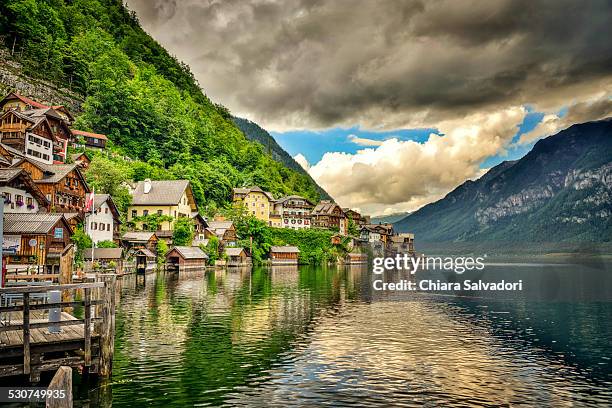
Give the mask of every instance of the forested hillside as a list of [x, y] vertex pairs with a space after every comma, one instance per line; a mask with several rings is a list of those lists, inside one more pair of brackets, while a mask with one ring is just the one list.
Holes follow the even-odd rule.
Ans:
[[[204, 207], [217, 207], [226, 204], [234, 186], [256, 184], [277, 195], [293, 193], [317, 200], [321, 191], [309, 176], [274, 160], [261, 144], [249, 141], [235, 125], [228, 110], [210, 101], [199, 87], [188, 67], [178, 61], [141, 29], [136, 16], [125, 8], [119, 0], [4, 0], [0, 6], [0, 36], [14, 59], [22, 64], [24, 72], [31, 77], [42, 78], [74, 91], [83, 96], [85, 101], [77, 115], [76, 128], [108, 135], [114, 155], [100, 163], [97, 167], [112, 171], [124, 178], [186, 178], [191, 179], [198, 202]], [[89, 176], [94, 184], [104, 180], [94, 174]], [[125, 163], [120, 156], [128, 156], [136, 160]]]
[[612, 237], [612, 119], [574, 125], [543, 140], [538, 141], [530, 152], [518, 161], [504, 162], [493, 168], [478, 180], [465, 182], [442, 199], [426, 206], [394, 224], [398, 230], [415, 232], [419, 242], [441, 243], [448, 242], [498, 243], [502, 242], [524, 244], [535, 243], [601, 243], [610, 242]]
[[[258, 124], [243, 118], [233, 117], [233, 121], [241, 130], [248, 139], [259, 143], [263, 146], [265, 151], [271, 155], [273, 159], [282, 163], [287, 167], [305, 175], [310, 178], [310, 176], [275, 140], [265, 129], [261, 128]], [[330, 198], [328, 194], [324, 189], [317, 185], [318, 190], [322, 198]], [[316, 183], [314, 179], [312, 183]]]

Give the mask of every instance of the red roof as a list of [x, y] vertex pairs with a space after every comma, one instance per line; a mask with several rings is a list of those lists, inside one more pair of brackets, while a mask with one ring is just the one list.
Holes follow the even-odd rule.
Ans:
[[108, 140], [107, 139], [106, 135], [89, 132], [73, 129], [72, 130], [72, 134], [75, 135], [83, 136], [100, 139], [104, 140]]
[[46, 109], [50, 107], [40, 103], [16, 93], [11, 94], [13, 95], [19, 99], [23, 102], [34, 107], [41, 109]]

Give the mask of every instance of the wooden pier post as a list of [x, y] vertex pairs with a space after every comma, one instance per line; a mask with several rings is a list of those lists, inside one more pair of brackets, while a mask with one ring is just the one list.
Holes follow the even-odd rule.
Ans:
[[48, 391], [63, 391], [65, 396], [64, 398], [54, 398], [51, 396], [46, 399], [46, 408], [73, 408], [72, 381], [72, 368], [65, 366], [61, 366], [57, 371], [48, 387]]
[[23, 374], [30, 374], [31, 369], [30, 346], [30, 324], [29, 320], [30, 316], [29, 305], [29, 293], [23, 293], [23, 319], [22, 317], [23, 331]]
[[102, 303], [101, 314], [102, 322], [100, 326], [100, 360], [99, 375], [104, 376], [110, 376], [112, 373], [112, 364], [114, 352], [115, 318], [115, 288], [116, 276], [112, 274], [99, 276], [105, 282], [101, 295]]

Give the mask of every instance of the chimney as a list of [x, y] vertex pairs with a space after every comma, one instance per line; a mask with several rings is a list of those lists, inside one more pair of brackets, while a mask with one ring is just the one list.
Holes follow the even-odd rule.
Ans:
[[145, 179], [144, 182], [144, 194], [148, 194], [151, 190], [152, 185], [151, 180], [152, 179]]

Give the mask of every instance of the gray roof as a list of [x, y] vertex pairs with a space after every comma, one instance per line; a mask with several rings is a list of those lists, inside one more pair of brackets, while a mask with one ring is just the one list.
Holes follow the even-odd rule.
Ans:
[[47, 234], [57, 223], [57, 222], [64, 218], [62, 214], [52, 213], [8, 213], [4, 215], [4, 234]]
[[144, 181], [139, 181], [136, 186], [132, 194], [133, 198], [132, 205], [177, 205], [182, 197], [189, 184], [189, 180], [161, 180], [159, 181], [151, 181], [151, 190], [146, 195], [144, 192]]
[[171, 250], [175, 250], [185, 259], [208, 259], [208, 255], [202, 251], [199, 247], [185, 246], [176, 246]]
[[156, 258], [156, 255], [148, 249], [146, 248], [142, 248], [135, 252], [136, 255], [140, 254], [144, 255], [149, 258]]
[[292, 199], [295, 200], [302, 200], [306, 202], [311, 205], [314, 205], [311, 201], [301, 196], [297, 195], [290, 195], [282, 197], [280, 199], [276, 200], [276, 203], [283, 203], [287, 201]]
[[102, 204], [107, 201], [110, 196], [109, 194], [94, 194], [94, 208], [95, 210], [99, 209]]
[[223, 229], [221, 230], [226, 230], [232, 227], [233, 223], [232, 221], [209, 221], [208, 224], [208, 228], [212, 230], [218, 230]]
[[319, 215], [332, 214], [334, 209], [337, 207], [342, 211], [342, 209], [335, 203], [330, 201], [324, 200], [322, 200], [316, 205], [312, 211], [312, 215]]
[[122, 240], [129, 241], [131, 241], [148, 242], [155, 233], [154, 232], [142, 231], [134, 231], [130, 232], [126, 232], [122, 237]]
[[73, 170], [78, 168], [78, 164], [74, 163], [70, 164], [45, 164], [40, 162], [36, 162], [36, 166], [37, 166], [46, 173], [47, 173], [45, 177], [39, 180], [36, 180], [37, 183], [56, 183], [60, 181], [69, 173]]
[[270, 252], [281, 253], [298, 253], [301, 251], [295, 246], [291, 246], [287, 245], [285, 246], [273, 246], [270, 248]]
[[0, 168], [0, 183], [6, 183], [11, 181], [12, 180], [22, 172], [26, 170], [19, 168]]
[[245, 195], [251, 192], [258, 192], [262, 193], [267, 196], [269, 200], [274, 201], [274, 199], [273, 195], [269, 192], [264, 191], [264, 190], [257, 186], [252, 186], [254, 187], [238, 188], [233, 188], [233, 192], [234, 194]]
[[74, 218], [79, 217], [80, 219], [80, 214], [76, 212], [73, 212], [69, 213], [64, 213], [65, 218], [68, 220], [70, 220]]
[[[94, 259], [122, 259], [122, 248], [95, 248]], [[85, 259], [91, 259], [92, 249], [90, 248], [86, 248], [83, 253]]]
[[244, 250], [244, 248], [240, 247], [226, 247], [225, 249], [225, 253], [229, 256], [240, 256], [240, 255]]

